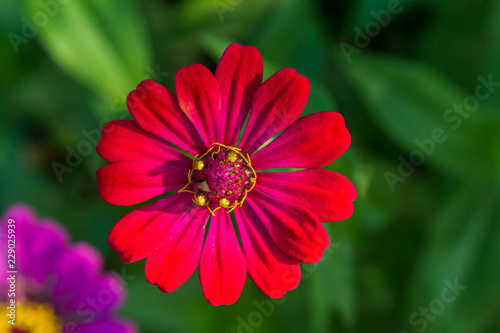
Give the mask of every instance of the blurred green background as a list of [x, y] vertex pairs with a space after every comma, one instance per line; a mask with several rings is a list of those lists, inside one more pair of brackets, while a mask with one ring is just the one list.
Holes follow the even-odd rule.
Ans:
[[[33, 205], [43, 216], [52, 216], [68, 227], [75, 241], [88, 241], [104, 253], [107, 269], [123, 274], [129, 295], [122, 314], [137, 322], [142, 332], [455, 332], [500, 332], [500, 111], [500, 0], [405, 0], [310, 1], [288, 0], [210, 0], [206, 1], [52, 0], [33, 1], [3, 0], [0, 5], [0, 105], [1, 209], [20, 201]], [[352, 179], [358, 191], [353, 217], [346, 221], [325, 224], [333, 244], [324, 260], [316, 265], [303, 265], [303, 278], [298, 288], [272, 304], [248, 279], [241, 298], [232, 306], [212, 307], [203, 297], [196, 272], [181, 289], [166, 295], [144, 280], [144, 261], [124, 266], [106, 244], [107, 234], [114, 223], [133, 208], [111, 206], [97, 196], [95, 170], [105, 164], [94, 152], [99, 130], [108, 120], [130, 117], [124, 105], [125, 96], [143, 79], [150, 78], [173, 90], [175, 73], [180, 67], [199, 62], [213, 71], [223, 51], [232, 41], [256, 46], [264, 57], [265, 77], [284, 67], [292, 67], [310, 79], [312, 90], [304, 114], [334, 109], [344, 116], [353, 141], [349, 151], [328, 167]], [[460, 284], [454, 294], [449, 285]]]

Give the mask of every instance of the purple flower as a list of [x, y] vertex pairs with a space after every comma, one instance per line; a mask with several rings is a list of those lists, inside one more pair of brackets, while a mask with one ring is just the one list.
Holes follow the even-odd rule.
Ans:
[[120, 279], [111, 274], [102, 272], [103, 264], [101, 254], [88, 244], [82, 243], [72, 244], [65, 229], [51, 219], [40, 219], [32, 209], [23, 205], [15, 205], [10, 207], [4, 215], [1, 224], [0, 252], [2, 256], [0, 263], [0, 297], [2, 320], [0, 320], [0, 332], [60, 333], [92, 333], [96, 332], [115, 333], [132, 333], [137, 331], [132, 324], [117, 317], [116, 312], [124, 299], [124, 289]]

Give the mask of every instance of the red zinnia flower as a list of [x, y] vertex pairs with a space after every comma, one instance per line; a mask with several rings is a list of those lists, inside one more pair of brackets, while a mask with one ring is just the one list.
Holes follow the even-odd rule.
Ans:
[[[342, 220], [351, 216], [356, 192], [350, 181], [333, 171], [317, 169], [331, 162], [344, 153], [350, 144], [350, 135], [345, 127], [343, 117], [335, 112], [321, 112], [298, 119], [306, 103], [310, 87], [307, 79], [290, 68], [280, 70], [262, 84], [262, 60], [257, 48], [232, 43], [219, 61], [215, 76], [204, 66], [196, 64], [182, 68], [176, 74], [175, 83], [177, 96], [159, 84], [146, 80], [128, 95], [127, 104], [136, 121], [122, 120], [109, 122], [102, 130], [102, 137], [97, 146], [98, 154], [110, 163], [97, 171], [98, 191], [103, 200], [116, 205], [132, 205], [172, 191], [178, 192], [129, 213], [114, 226], [109, 235], [109, 245], [126, 264], [147, 257], [145, 272], [147, 280], [165, 292], [174, 291], [190, 277], [198, 265], [201, 284], [205, 296], [210, 303], [215, 305], [235, 303], [241, 293], [247, 273], [259, 288], [270, 297], [278, 298], [296, 287], [300, 278], [299, 262], [312, 263], [319, 261], [325, 248], [329, 245], [329, 238], [321, 222]], [[260, 169], [301, 168], [305, 170], [289, 172], [264, 172]], [[282, 130], [278, 137], [262, 149], [257, 149]], [[239, 231], [240, 245], [231, 218], [233, 214]], [[248, 120], [239, 144], [237, 139], [248, 115]], [[175, 145], [195, 157], [191, 158], [177, 150]]]

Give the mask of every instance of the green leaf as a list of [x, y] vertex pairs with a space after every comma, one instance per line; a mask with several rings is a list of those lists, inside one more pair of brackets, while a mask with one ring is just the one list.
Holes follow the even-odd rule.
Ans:
[[151, 60], [150, 47], [143, 23], [138, 15], [138, 11], [134, 2], [113, 0], [104, 2], [95, 0], [87, 1], [71, 1], [66, 4], [61, 4], [49, 15], [40, 7], [39, 0], [30, 0], [28, 17], [45, 14], [48, 18], [46, 25], [40, 26], [38, 36], [42, 44], [55, 62], [76, 79], [85, 84], [99, 96], [106, 97], [110, 100], [121, 99], [141, 81], [149, 76]]
[[317, 9], [312, 2], [296, 0], [286, 2], [269, 13], [263, 25], [261, 32], [254, 35], [254, 42], [251, 44], [257, 47], [263, 55], [266, 55], [267, 60], [280, 66], [280, 68], [287, 67], [291, 67], [311, 79], [320, 79], [324, 73], [324, 58], [326, 41], [326, 37], [315, 14]]
[[246, 41], [253, 38], [262, 25], [263, 18], [270, 12], [290, 1], [288, 0], [272, 0], [250, 1], [226, 0], [185, 0], [180, 3], [175, 15], [171, 18], [176, 21], [173, 25], [178, 35], [172, 37], [178, 39], [180, 44], [185, 45], [190, 43], [188, 41], [193, 34], [208, 32], [220, 36], [230, 36], [233, 41], [237, 40]]
[[[494, 0], [494, 5], [491, 9], [488, 19], [489, 23], [486, 29], [488, 33], [486, 38], [487, 42], [482, 42], [488, 46], [487, 51], [482, 54], [476, 52], [473, 56], [482, 56], [484, 60], [480, 61], [476, 59], [476, 63], [480, 65], [480, 72], [486, 74], [484, 75], [490, 74], [494, 77], [496, 82], [500, 81], [500, 6], [500, 2]], [[495, 94], [492, 95], [491, 100], [495, 105], [497, 112], [500, 112], [498, 108], [500, 104], [500, 91], [497, 90]]]
[[[477, 76], [489, 74], [482, 69], [488, 58], [496, 54], [498, 57], [499, 44], [498, 33], [489, 33], [494, 31], [493, 25], [499, 26], [498, 13], [499, 6], [498, 1], [490, 0], [478, 0], [476, 1], [458, 1], [454, 2], [444, 1], [438, 4], [433, 1], [440, 19], [434, 21], [426, 27], [418, 41], [417, 48], [419, 56], [432, 65], [442, 71], [450, 78], [471, 90], [475, 88]], [[498, 58], [493, 61], [498, 63]]]
[[[484, 176], [498, 173], [498, 159], [491, 151], [497, 151], [500, 143], [498, 121], [495, 111], [481, 103], [476, 111], [467, 112], [465, 116], [453, 111], [455, 105], [464, 105], [468, 96], [434, 71], [418, 63], [394, 58], [361, 55], [345, 69], [363, 98], [372, 117], [395, 144], [407, 150], [409, 154], [403, 157], [408, 160], [410, 153], [423, 155], [425, 160], [444, 171], [449, 171], [459, 175], [473, 175], [480, 169]], [[443, 133], [436, 136], [436, 131]]]
[[411, 0], [405, 1], [403, 0], [398, 2], [393, 0], [360, 0], [355, 2], [352, 12], [346, 26], [350, 29], [347, 33], [355, 34], [353, 30], [355, 26], [359, 28], [363, 31], [365, 31], [365, 27], [370, 21], [378, 22], [377, 17], [379, 16], [383, 17], [385, 15], [380, 13], [384, 11], [389, 14], [388, 16], [391, 22], [395, 15], [397, 15], [411, 5], [412, 5]]
[[[339, 314], [343, 324], [350, 326], [354, 325], [356, 313], [356, 302], [355, 298], [356, 294], [353, 242], [343, 229], [348, 229], [354, 227], [347, 225], [349, 221], [343, 221], [344, 225], [336, 225], [338, 224], [327, 225], [327, 229], [330, 231], [331, 239], [331, 245], [324, 254], [322, 259], [318, 264], [317, 289], [316, 291], [322, 293], [329, 310], [333, 310]], [[302, 274], [308, 274], [307, 271]], [[327, 318], [329, 317], [327, 312]]]
[[445, 205], [440, 213], [432, 220], [428, 246], [423, 254], [422, 260], [415, 275], [415, 287], [412, 294], [413, 301], [409, 311], [419, 311], [419, 306], [428, 307], [433, 300], [443, 300], [442, 293], [448, 284], [446, 281], [466, 286], [452, 302], [445, 302], [445, 309], [440, 313], [430, 313], [436, 316], [435, 321], [428, 323], [430, 332], [454, 332], [461, 333], [482, 331], [488, 323], [496, 318], [496, 312], [486, 310], [500, 307], [500, 262], [497, 257], [500, 252], [500, 215], [499, 186], [494, 183], [475, 182], [453, 192], [442, 201]]

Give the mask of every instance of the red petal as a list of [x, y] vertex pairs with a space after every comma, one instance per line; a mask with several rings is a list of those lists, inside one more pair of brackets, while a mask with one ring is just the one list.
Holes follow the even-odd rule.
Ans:
[[343, 117], [339, 113], [333, 112], [321, 112], [305, 116], [297, 120], [288, 128], [275, 140], [257, 152], [252, 157], [252, 164], [255, 169], [267, 169], [284, 167], [301, 168], [318, 168], [332, 162], [346, 151], [350, 144], [351, 140], [350, 135], [345, 126]]
[[217, 67], [215, 75], [220, 87], [222, 100], [222, 106], [221, 111], [223, 119], [221, 124], [222, 142], [227, 145], [234, 146], [238, 137], [244, 122], [248, 114], [254, 93], [262, 82], [263, 68], [262, 59], [260, 53], [255, 47], [249, 46], [244, 47], [240, 44], [234, 43], [229, 46], [224, 53]]
[[214, 142], [220, 142], [221, 112], [221, 95], [218, 83], [212, 73], [205, 67], [199, 64], [195, 64], [179, 69], [176, 75], [175, 83], [180, 107], [199, 131], [207, 147], [211, 146]]
[[234, 231], [230, 215], [224, 212], [220, 211], [211, 220], [207, 237], [202, 251], [199, 270], [201, 286], [206, 299], [213, 305], [231, 304], [235, 302], [239, 297], [243, 288], [246, 276], [246, 266], [244, 257]]
[[311, 169], [293, 172], [259, 172], [256, 188], [266, 193], [275, 198], [278, 198], [291, 204], [303, 206], [311, 211], [318, 217], [320, 221], [337, 221], [347, 219], [352, 215], [353, 209], [352, 201], [356, 198], [356, 191], [352, 183], [344, 176], [329, 170], [317, 169]]
[[161, 194], [180, 189], [188, 183], [188, 177], [187, 173], [182, 174], [181, 172], [171, 170], [168, 166], [156, 166], [136, 161], [125, 161], [114, 163], [103, 167], [97, 170], [98, 192], [102, 199], [112, 204], [119, 205], [131, 205], [143, 202]]
[[150, 80], [145, 80], [133, 91], [127, 96], [127, 104], [130, 111], [134, 118], [144, 130], [168, 141], [193, 154], [201, 153], [205, 151], [206, 147], [203, 143], [198, 132], [188, 118], [179, 107], [177, 97], [171, 92], [160, 84]]
[[96, 149], [97, 153], [104, 159], [109, 162], [115, 162], [132, 160], [145, 162], [155, 165], [163, 165], [168, 161], [168, 167], [184, 172], [190, 169], [192, 160], [168, 144], [163, 140], [145, 131], [139, 126], [137, 122], [130, 120], [116, 120], [107, 123], [103, 128], [101, 138], [97, 144]]
[[173, 227], [163, 245], [149, 256], [146, 262], [145, 273], [149, 283], [157, 285], [163, 292], [170, 292], [180, 287], [192, 274], [195, 270], [199, 262], [203, 243], [203, 239], [205, 231], [205, 226], [209, 217], [209, 211], [205, 207], [193, 209], [184, 219]]
[[115, 224], [108, 237], [108, 243], [112, 250], [118, 253], [123, 262], [128, 263], [136, 261], [146, 257], [162, 245], [166, 240], [170, 230], [176, 223], [181, 223], [184, 216], [193, 205], [191, 193], [178, 193], [162, 199], [133, 211], [125, 216]]
[[243, 212], [249, 220], [260, 220], [262, 224], [271, 238], [285, 254], [299, 261], [307, 263], [314, 263], [320, 261], [323, 251], [329, 246], [329, 237], [321, 223], [315, 215], [308, 209], [273, 198], [257, 190], [248, 193], [247, 201], [242, 206]]
[[257, 89], [252, 102], [251, 110], [245, 132], [241, 140], [240, 147], [244, 153], [252, 153], [269, 139], [276, 134], [288, 126], [299, 117], [306, 104], [310, 89], [309, 81], [304, 76], [300, 75], [293, 69], [287, 68], [279, 71], [268, 79]]
[[281, 298], [288, 291], [296, 288], [300, 280], [301, 273], [299, 264], [297, 260], [291, 258], [282, 251], [279, 248], [270, 236], [260, 220], [254, 214], [246, 215], [240, 208], [234, 211], [242, 244], [243, 251], [247, 265], [248, 274], [257, 286], [267, 295], [274, 298]]

